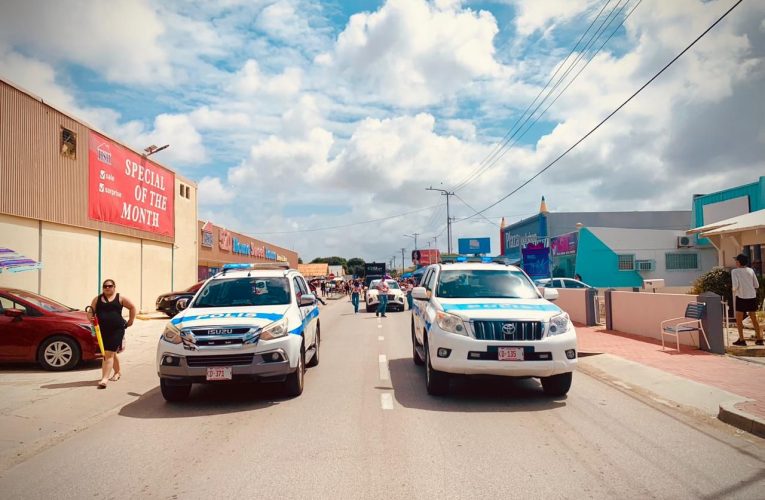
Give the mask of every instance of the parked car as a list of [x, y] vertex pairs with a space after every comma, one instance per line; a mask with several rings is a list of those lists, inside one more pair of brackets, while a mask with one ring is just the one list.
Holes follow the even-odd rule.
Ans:
[[220, 383], [240, 381], [282, 382], [287, 396], [298, 397], [303, 390], [305, 368], [318, 366], [321, 331], [316, 295], [311, 294], [304, 278], [298, 271], [289, 268], [288, 264], [255, 264], [225, 264], [222, 272], [208, 280], [192, 300], [180, 299], [178, 306], [182, 311], [168, 322], [157, 346], [157, 372], [160, 378], [161, 393], [167, 401], [181, 401], [188, 398], [193, 383]]
[[[406, 295], [401, 289], [396, 281], [392, 279], [385, 280], [389, 286], [387, 310], [390, 311], [395, 310], [404, 311], [406, 300]], [[367, 312], [375, 312], [379, 305], [379, 293], [376, 287], [381, 281], [377, 279], [371, 281], [368, 289], [365, 295], [366, 309]]]
[[449, 390], [451, 378], [456, 375], [489, 375], [511, 377], [538, 377], [546, 394], [560, 397], [569, 391], [577, 361], [576, 331], [568, 315], [550, 301], [558, 297], [558, 290], [535, 287], [526, 274], [518, 267], [496, 263], [444, 263], [428, 266], [420, 287], [413, 289], [414, 306], [411, 321], [413, 360], [416, 365], [425, 366], [427, 392], [432, 395], [445, 395]]
[[535, 284], [537, 284], [537, 286], [549, 288], [567, 288], [571, 289], [576, 288], [593, 288], [593, 287], [581, 281], [571, 278], [547, 278], [543, 279], [535, 280]]
[[101, 355], [98, 344], [85, 312], [61, 304], [49, 298], [20, 289], [0, 288], [0, 362], [37, 362], [45, 369], [59, 371], [72, 369], [82, 361], [98, 359]]
[[178, 312], [177, 304], [178, 300], [185, 298], [190, 300], [206, 281], [203, 280], [182, 291], [166, 293], [159, 296], [156, 301], [156, 310], [164, 313], [169, 317], [174, 317]]

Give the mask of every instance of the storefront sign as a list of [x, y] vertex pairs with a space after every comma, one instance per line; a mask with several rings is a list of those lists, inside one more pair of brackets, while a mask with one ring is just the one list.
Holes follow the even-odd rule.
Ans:
[[170, 237], [174, 236], [174, 173], [157, 165], [143, 157], [90, 130], [89, 137], [89, 188], [88, 215], [91, 219], [125, 226]]
[[577, 250], [577, 233], [574, 232], [551, 238], [551, 250], [553, 256], [575, 255]]
[[221, 228], [219, 232], [219, 248], [224, 251], [232, 251], [232, 238], [230, 232], [222, 228]]
[[538, 244], [528, 244], [522, 251], [522, 262], [523, 268], [532, 279], [541, 279], [550, 277], [550, 249], [542, 243]]
[[214, 240], [213, 235], [213, 226], [211, 222], [206, 222], [202, 228], [202, 237], [201, 244], [203, 247], [212, 248]]

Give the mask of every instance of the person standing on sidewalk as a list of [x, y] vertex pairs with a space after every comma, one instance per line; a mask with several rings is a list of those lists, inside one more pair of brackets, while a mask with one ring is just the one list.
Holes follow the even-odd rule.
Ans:
[[354, 280], [351, 285], [351, 301], [353, 305], [354, 309], [354, 313], [358, 313], [360, 298], [361, 288], [362, 290], [361, 284], [358, 280]]
[[379, 282], [376, 286], [378, 293], [379, 304], [376, 312], [376, 316], [386, 317], [386, 312], [388, 301], [388, 293], [390, 289], [388, 285], [386, 280], [387, 276], [384, 276]]
[[731, 271], [732, 285], [732, 289], [734, 297], [736, 320], [739, 338], [733, 345], [740, 346], [747, 346], [743, 333], [743, 321], [745, 314], [748, 314], [755, 330], [756, 338], [755, 345], [763, 345], [763, 338], [761, 328], [758, 322], [756, 314], [757, 309], [757, 291], [759, 284], [756, 275], [750, 266], [748, 267], [749, 260], [747, 256], [743, 254], [739, 254], [735, 259], [736, 267]]
[[409, 310], [413, 310], [413, 298], [412, 294], [414, 286], [414, 279], [410, 278], [406, 280], [405, 285], [407, 302]]
[[[126, 328], [132, 326], [136, 315], [136, 308], [130, 300], [116, 292], [116, 285], [113, 279], [106, 279], [102, 285], [103, 293], [92, 300], [91, 307], [97, 317], [103, 341], [104, 355], [102, 362], [102, 377], [98, 385], [98, 389], [105, 389], [108, 381], [118, 381], [121, 377], [121, 369], [117, 353], [121, 350]], [[129, 318], [126, 322], [122, 316], [122, 308], [127, 308], [129, 312]], [[89, 316], [92, 321], [92, 313], [88, 312]], [[110, 377], [113, 370], [114, 374]]]

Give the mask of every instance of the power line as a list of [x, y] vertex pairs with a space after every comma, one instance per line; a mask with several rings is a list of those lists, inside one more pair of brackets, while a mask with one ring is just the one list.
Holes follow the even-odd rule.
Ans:
[[[476, 212], [476, 209], [474, 208], [465, 201], [458, 195], [454, 194], [456, 198], [470, 209]], [[479, 215], [489, 223], [494, 225], [499, 228], [501, 226], [495, 222], [491, 220], [483, 214], [481, 213], [482, 214], [477, 214]], [[455, 223], [458, 220], [454, 220]], [[463, 220], [465, 219], [461, 219], [459, 220]]]
[[[482, 175], [503, 158], [509, 149], [516, 145], [525, 134], [537, 123], [550, 107], [552, 103], [548, 106], [521, 132], [523, 128], [555, 91], [582, 59], [592, 45], [604, 32], [625, 8], [629, 1], [619, 8], [620, 0], [603, 20], [598, 28], [592, 36], [585, 44], [583, 49], [545, 96], [527, 117], [523, 121], [510, 138], [504, 142], [502, 146], [492, 159], [481, 167], [465, 182], [461, 185], [460, 190]], [[556, 101], [578, 77], [584, 68], [581, 69], [569, 82], [555, 99]], [[610, 40], [614, 33], [623, 25], [634, 10], [634, 7], [629, 15], [623, 18], [606, 41]], [[590, 61], [598, 54], [605, 44], [604, 42], [590, 58]], [[639, 0], [635, 6], [635, 8], [643, 1]]]
[[481, 214], [505, 200], [520, 190], [549, 169], [597, 130], [607, 121], [625, 106], [655, 80], [676, 61], [688, 51], [702, 38], [718, 24], [744, 0], [739, 0], [724, 13], [711, 25], [670, 61], [658, 72], [621, 104], [594, 127], [571, 146], [533, 176], [506, 195], [482, 210], [476, 212], [473, 216]]
[[[584, 38], [597, 21], [605, 9], [612, 0], [607, 0], [601, 9], [584, 32], [581, 35], [574, 46], [560, 65], [558, 66], [553, 74], [531, 103], [527, 107], [500, 141], [495, 146], [488, 156], [481, 161], [474, 171], [452, 188], [455, 191], [462, 188], [473, 180], [475, 174], [480, 171], [485, 164], [492, 161], [493, 157], [500, 152], [522, 127], [523, 123], [514, 133], [513, 131], [516, 127], [524, 118], [530, 109], [549, 86], [555, 78], [560, 70], [565, 66], [567, 61], [575, 52]], [[529, 117], [534, 113], [539, 106], [536, 107]]]

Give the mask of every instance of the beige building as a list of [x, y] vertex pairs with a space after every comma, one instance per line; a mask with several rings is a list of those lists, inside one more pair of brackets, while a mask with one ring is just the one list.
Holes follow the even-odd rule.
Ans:
[[133, 300], [141, 311], [153, 311], [157, 295], [189, 286], [196, 282], [198, 257], [197, 193], [195, 183], [46, 104], [42, 100], [0, 79], [0, 245], [41, 263], [42, 269], [14, 273], [0, 272], [0, 287], [15, 287], [42, 294], [75, 308], [84, 308], [101, 289], [102, 280], [114, 278], [119, 292]]

